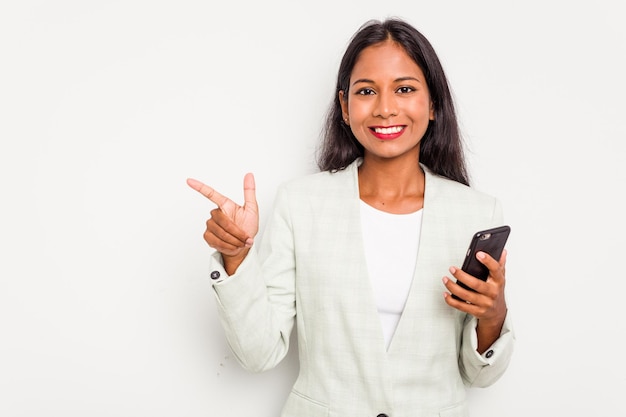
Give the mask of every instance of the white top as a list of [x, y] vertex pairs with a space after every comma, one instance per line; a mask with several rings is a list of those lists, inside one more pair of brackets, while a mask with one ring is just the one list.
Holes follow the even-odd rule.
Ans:
[[378, 210], [361, 201], [361, 219], [365, 254], [375, 300], [381, 321], [386, 347], [388, 348], [404, 308], [413, 278], [417, 256], [422, 217], [422, 210], [408, 214], [392, 214]]

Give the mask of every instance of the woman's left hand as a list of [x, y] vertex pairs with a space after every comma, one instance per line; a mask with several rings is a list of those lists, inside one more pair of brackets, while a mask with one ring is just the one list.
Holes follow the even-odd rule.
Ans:
[[[465, 290], [453, 280], [447, 277], [443, 278], [444, 285], [449, 292], [444, 293], [446, 303], [452, 307], [472, 315], [478, 319], [477, 331], [479, 340], [479, 352], [488, 347], [498, 338], [507, 313], [507, 307], [505, 297], [505, 268], [507, 251], [504, 250], [498, 262], [485, 252], [477, 252], [477, 259], [489, 269], [489, 275], [486, 281], [478, 279], [456, 267], [450, 267], [450, 272], [454, 277], [476, 291]], [[454, 299], [451, 294], [458, 296], [463, 300]]]

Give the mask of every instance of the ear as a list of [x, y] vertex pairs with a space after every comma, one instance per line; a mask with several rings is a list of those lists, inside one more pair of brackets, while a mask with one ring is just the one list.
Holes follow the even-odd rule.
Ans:
[[345, 95], [343, 90], [338, 91], [338, 96], [342, 111], [342, 117], [346, 123], [347, 125], [348, 123], [349, 118], [348, 105], [347, 98]]
[[430, 105], [429, 116], [429, 120], [433, 121], [434, 119], [435, 121], [435, 114], [433, 102], [431, 100]]

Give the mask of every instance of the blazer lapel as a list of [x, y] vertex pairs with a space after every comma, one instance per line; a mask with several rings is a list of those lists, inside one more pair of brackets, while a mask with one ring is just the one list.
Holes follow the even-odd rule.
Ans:
[[[367, 334], [367, 339], [373, 341], [364, 347], [369, 351], [369, 355], [385, 353], [385, 343], [381, 324], [376, 305], [371, 278], [368, 271], [363, 240], [358, 182], [358, 167], [362, 160], [358, 159], [351, 167], [352, 171], [350, 187], [352, 191], [350, 201], [346, 201], [350, 213], [348, 221], [351, 239], [345, 242], [351, 248], [349, 256], [359, 260], [354, 264], [358, 265], [359, 273], [351, 277], [359, 282], [354, 282], [352, 287], [354, 291], [350, 296], [358, 300], [358, 315], [361, 319], [359, 325], [363, 334]], [[384, 357], [380, 357], [378, 363], [384, 362]]]
[[448, 269], [449, 265], [442, 264], [440, 259], [451, 259], [448, 253], [452, 250], [446, 242], [444, 229], [447, 221], [447, 205], [452, 203], [443, 198], [441, 192], [442, 180], [430, 172], [426, 167], [422, 166], [425, 173], [425, 189], [421, 228], [416, 266], [412, 282], [403, 313], [389, 348], [389, 352], [415, 352], [421, 342], [417, 339], [416, 335], [435, 338], [443, 331], [437, 324], [441, 319], [446, 320], [456, 315], [456, 310], [450, 308], [445, 302], [443, 296], [445, 289], [441, 281], [444, 275], [449, 274]]

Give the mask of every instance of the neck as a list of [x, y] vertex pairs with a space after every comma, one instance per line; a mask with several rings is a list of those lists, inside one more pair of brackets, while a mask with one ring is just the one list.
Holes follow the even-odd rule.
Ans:
[[417, 158], [391, 159], [370, 158], [366, 156], [359, 168], [359, 190], [361, 200], [378, 209], [392, 213], [402, 214], [414, 212], [422, 208], [424, 195], [425, 177]]

